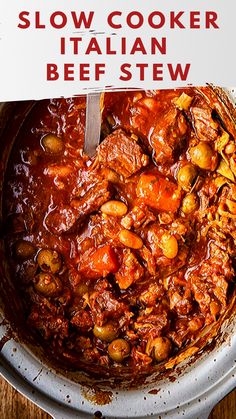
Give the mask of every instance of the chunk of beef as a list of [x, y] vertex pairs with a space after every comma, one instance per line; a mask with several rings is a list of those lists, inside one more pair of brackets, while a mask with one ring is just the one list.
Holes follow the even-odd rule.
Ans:
[[142, 249], [140, 249], [139, 253], [141, 257], [145, 263], [147, 269], [150, 275], [153, 276], [156, 274], [156, 262], [154, 257], [151, 251], [145, 246], [143, 246]]
[[132, 356], [134, 360], [136, 365], [142, 366], [146, 366], [152, 363], [153, 360], [152, 357], [148, 356], [149, 355], [142, 353], [144, 352], [138, 351], [134, 346], [132, 349]]
[[154, 157], [157, 163], [164, 163], [168, 161], [173, 161], [175, 151], [181, 148], [185, 135], [187, 131], [187, 123], [185, 118], [183, 114], [177, 109], [173, 106], [171, 107], [159, 117], [155, 126], [152, 134], [150, 138], [150, 142], [152, 147], [154, 151]]
[[211, 109], [207, 107], [208, 108], [203, 108], [193, 107], [191, 111], [192, 115], [194, 129], [197, 136], [199, 140], [206, 141], [214, 141], [217, 139], [219, 128], [219, 124], [215, 121], [213, 120], [212, 115]]
[[225, 279], [225, 275], [221, 275], [217, 274], [219, 275], [212, 275], [212, 282], [215, 286], [214, 290], [213, 288], [213, 293], [223, 306], [226, 306], [227, 300], [228, 283]]
[[150, 314], [144, 314], [138, 317], [136, 322], [134, 323], [134, 327], [138, 334], [142, 336], [143, 338], [147, 339], [150, 337], [154, 338], [155, 337], [159, 336], [163, 328], [165, 328], [169, 323], [168, 314], [164, 307], [162, 307], [162, 310], [154, 309], [152, 313]]
[[177, 347], [182, 347], [186, 341], [189, 330], [188, 327], [189, 320], [185, 317], [181, 318], [179, 318], [175, 323], [175, 331], [170, 331], [168, 334], [168, 335]]
[[205, 315], [209, 310], [211, 299], [209, 292], [209, 285], [200, 280], [196, 274], [196, 276], [192, 275], [191, 278], [191, 283], [194, 296], [194, 298], [197, 302], [199, 305], [201, 312]]
[[215, 275], [220, 275], [224, 276], [227, 281], [232, 280], [234, 275], [234, 270], [232, 266], [232, 260], [228, 252], [227, 240], [221, 239], [218, 235], [218, 242], [210, 242], [209, 248], [211, 257], [202, 263], [200, 267], [200, 272], [201, 276], [207, 277]]
[[105, 290], [101, 293], [95, 293], [90, 297], [90, 301], [91, 309], [93, 317], [95, 323], [99, 325], [103, 325], [108, 319], [117, 319], [123, 316], [127, 310], [126, 305], [122, 302], [115, 298], [111, 291]]
[[105, 139], [98, 148], [98, 158], [101, 163], [111, 168], [121, 175], [126, 178], [132, 175], [148, 164], [148, 156], [144, 154], [141, 148], [134, 139], [129, 136], [123, 131], [120, 129], [114, 132], [107, 137]]
[[59, 234], [71, 231], [74, 227], [80, 224], [84, 220], [86, 216], [98, 210], [102, 204], [106, 202], [111, 197], [111, 193], [108, 181], [104, 180], [98, 183], [93, 187], [88, 190], [82, 198], [78, 199], [73, 199], [69, 205], [62, 205], [58, 207], [49, 213], [46, 218], [45, 222], [49, 230], [55, 234]]
[[49, 230], [51, 232], [59, 235], [72, 229], [76, 222], [78, 217], [77, 216], [77, 211], [72, 208], [68, 205], [61, 205], [57, 207], [52, 211], [48, 213], [45, 219], [45, 223]]
[[79, 310], [72, 318], [70, 321], [71, 324], [82, 331], [90, 331], [93, 326], [93, 321], [90, 313], [85, 310]]
[[121, 267], [117, 273], [115, 275], [116, 281], [117, 281], [120, 288], [121, 289], [126, 289], [142, 277], [144, 273], [144, 270], [133, 253], [129, 249], [125, 249], [122, 263]]
[[119, 299], [115, 297], [107, 280], [102, 280], [97, 283], [94, 293], [90, 295], [90, 299], [89, 299], [91, 311], [94, 323], [95, 323], [101, 326], [109, 320], [112, 319], [112, 320], [116, 319], [122, 324], [125, 322], [124, 317], [130, 318], [131, 314], [130, 314], [128, 306], [123, 302]]
[[62, 314], [58, 314], [55, 307], [49, 305], [41, 304], [40, 306], [34, 305], [28, 319], [29, 324], [35, 328], [38, 329], [45, 339], [50, 339], [48, 338], [58, 336], [61, 340], [68, 336], [68, 331], [69, 323]]
[[153, 282], [155, 283], [151, 283], [147, 289], [142, 292], [141, 293], [139, 297], [139, 301], [142, 305], [149, 306], [147, 307], [155, 306], [157, 301], [161, 299], [164, 296], [165, 292], [164, 288], [161, 282]]
[[169, 292], [170, 308], [171, 310], [175, 310], [179, 315], [185, 315], [189, 314], [192, 309], [191, 292], [187, 289], [182, 296], [178, 291], [173, 292]]
[[134, 206], [132, 209], [121, 221], [122, 226], [126, 228], [126, 229], [130, 229], [133, 227], [136, 229], [142, 227], [140, 226], [144, 227], [147, 225], [151, 222], [156, 220], [156, 218], [152, 212], [148, 209], [148, 207], [141, 202], [138, 206]]
[[198, 303], [201, 311], [204, 314], [208, 313], [210, 309], [210, 303], [215, 300], [215, 296], [224, 308], [228, 300], [227, 299], [228, 281], [233, 280], [234, 272], [232, 266], [232, 261], [223, 245], [224, 245], [224, 241], [220, 242], [220, 238], [218, 243], [211, 242], [209, 246], [210, 258], [201, 262], [200, 266], [196, 272], [194, 271], [190, 276], [191, 284], [195, 299]]
[[78, 213], [79, 217], [82, 217], [84, 215], [88, 215], [96, 211], [98, 211], [102, 204], [109, 200], [111, 196], [111, 191], [109, 186], [109, 182], [107, 180], [103, 180], [95, 185], [95, 186], [89, 189], [87, 193], [81, 198], [79, 199], [77, 198], [72, 200], [70, 204], [72, 208], [79, 212]]

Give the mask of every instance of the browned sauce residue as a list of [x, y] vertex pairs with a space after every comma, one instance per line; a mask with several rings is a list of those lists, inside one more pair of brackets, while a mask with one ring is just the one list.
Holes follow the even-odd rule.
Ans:
[[153, 389], [149, 391], [148, 390], [148, 394], [155, 395], [159, 393], [160, 389]]
[[110, 391], [101, 390], [97, 388], [87, 388], [83, 387], [81, 391], [81, 392], [85, 399], [86, 399], [93, 404], [103, 406], [101, 405], [106, 405], [112, 402], [113, 393]]

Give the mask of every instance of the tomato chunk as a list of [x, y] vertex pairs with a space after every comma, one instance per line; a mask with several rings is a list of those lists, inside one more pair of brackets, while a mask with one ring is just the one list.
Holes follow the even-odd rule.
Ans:
[[110, 273], [114, 273], [118, 271], [119, 267], [118, 259], [116, 254], [113, 248], [109, 245], [104, 245], [95, 251], [84, 261], [82, 263], [80, 267], [80, 272], [87, 276], [88, 278], [95, 279], [102, 277], [106, 277]]
[[181, 193], [175, 183], [163, 177], [151, 173], [140, 175], [136, 191], [138, 198], [140, 198], [149, 206], [160, 211], [165, 211], [173, 213], [177, 211], [180, 205], [181, 197]]

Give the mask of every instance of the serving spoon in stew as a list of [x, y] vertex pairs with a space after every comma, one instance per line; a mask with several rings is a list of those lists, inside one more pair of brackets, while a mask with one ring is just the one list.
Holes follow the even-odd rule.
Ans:
[[84, 153], [91, 157], [95, 156], [97, 146], [98, 146], [100, 141], [101, 127], [101, 122], [102, 100], [104, 95], [101, 93], [87, 93], [86, 108], [86, 123], [85, 132], [84, 149]]

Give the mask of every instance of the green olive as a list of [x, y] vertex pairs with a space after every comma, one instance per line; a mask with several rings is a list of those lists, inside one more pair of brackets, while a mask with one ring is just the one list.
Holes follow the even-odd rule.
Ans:
[[101, 326], [95, 325], [93, 331], [93, 332], [95, 336], [103, 341], [107, 342], [111, 342], [112, 341], [117, 337], [118, 333], [117, 329], [114, 324], [110, 323], [108, 323], [103, 326]]
[[16, 256], [22, 259], [27, 259], [32, 257], [35, 253], [35, 248], [32, 244], [31, 242], [25, 240], [21, 240], [16, 243], [15, 248]]
[[202, 169], [214, 171], [217, 165], [217, 157], [216, 153], [212, 150], [211, 146], [204, 142], [200, 142], [198, 145], [190, 149], [190, 155], [192, 163], [198, 166]]
[[196, 194], [194, 193], [190, 193], [185, 196], [182, 203], [182, 211], [186, 214], [190, 214], [196, 210], [197, 210], [199, 205], [198, 200], [198, 198]]
[[50, 154], [58, 154], [63, 152], [64, 150], [64, 144], [61, 138], [60, 138], [53, 134], [49, 134], [44, 137], [43, 138], [41, 141], [42, 146], [45, 151]]
[[195, 179], [196, 179], [197, 175], [197, 171], [196, 167], [189, 163], [179, 169], [178, 176], [178, 182], [181, 187], [186, 191], [189, 191], [191, 188]]
[[60, 256], [57, 251], [46, 249], [42, 249], [39, 253], [37, 257], [37, 261], [42, 271], [47, 272], [56, 273], [60, 270], [61, 266], [61, 260]]
[[108, 349], [108, 354], [111, 359], [118, 363], [121, 363], [124, 359], [128, 357], [130, 353], [130, 346], [128, 342], [126, 340], [122, 339], [115, 339], [109, 344]]
[[171, 341], [166, 337], [158, 337], [153, 340], [152, 344], [154, 357], [157, 362], [160, 362], [168, 358], [170, 354], [172, 347]]
[[47, 273], [41, 272], [40, 274], [36, 276], [36, 281], [34, 286], [36, 291], [43, 295], [44, 296], [49, 297], [56, 296], [61, 293], [62, 286], [61, 282], [59, 278]]

